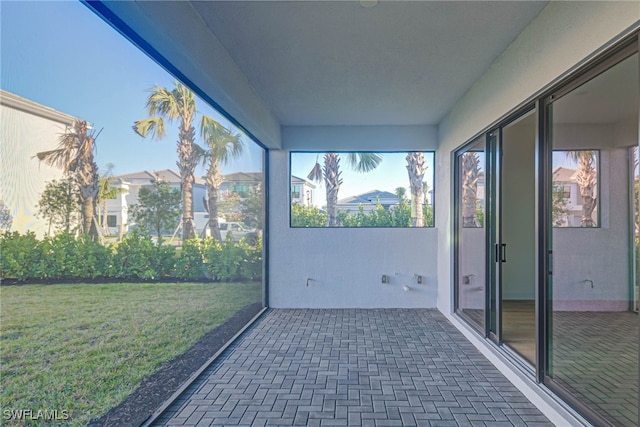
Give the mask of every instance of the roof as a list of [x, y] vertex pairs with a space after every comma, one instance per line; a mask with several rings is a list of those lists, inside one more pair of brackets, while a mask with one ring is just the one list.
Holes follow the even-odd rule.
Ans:
[[[164, 170], [147, 171], [147, 170], [114, 176], [114, 179], [117, 179], [125, 181], [138, 180], [147, 180], [149, 181], [157, 179], [170, 183], [180, 183], [181, 179], [180, 175], [177, 171], [170, 169], [162, 169]], [[195, 183], [201, 185], [205, 185], [205, 181], [201, 178], [195, 177]]]
[[0, 104], [16, 110], [18, 110], [66, 125], [72, 125], [75, 120], [79, 120], [79, 118], [67, 114], [25, 98], [4, 90], [0, 90]]
[[302, 183], [310, 187], [311, 188], [316, 188], [316, 186], [314, 184], [307, 180], [293, 175], [291, 175], [291, 182], [294, 183]]
[[263, 174], [259, 172], [237, 172], [232, 174], [223, 175], [224, 181], [243, 182], [249, 182], [253, 183], [258, 182], [263, 182]]
[[378, 200], [386, 200], [391, 199], [397, 202], [397, 195], [393, 193], [386, 191], [375, 190], [364, 193], [348, 197], [338, 200], [338, 205], [345, 205], [350, 204], [354, 205], [365, 204], [376, 204]]
[[553, 181], [564, 182], [575, 182], [575, 176], [576, 170], [574, 169], [563, 167], [557, 167], [553, 169]]

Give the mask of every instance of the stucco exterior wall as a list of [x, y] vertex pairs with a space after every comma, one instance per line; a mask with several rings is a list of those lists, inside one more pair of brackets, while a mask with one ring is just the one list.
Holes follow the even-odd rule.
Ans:
[[579, 65], [620, 36], [638, 27], [640, 20], [640, 7], [637, 2], [552, 2], [542, 12], [516, 39], [508, 49], [496, 60], [492, 66], [458, 102], [439, 126], [439, 148], [436, 154], [436, 204], [439, 208], [436, 212], [436, 223], [440, 231], [438, 243], [438, 307], [445, 315], [453, 311], [453, 252], [451, 211], [453, 190], [453, 167], [452, 151], [481, 131]]
[[[269, 306], [277, 308], [368, 308], [397, 307], [401, 308], [436, 307], [436, 292], [437, 228], [330, 228], [318, 228], [310, 229], [289, 227], [289, 150], [370, 150], [374, 151], [431, 150], [436, 149], [436, 131], [434, 127], [400, 127], [366, 126], [362, 127], [299, 127], [282, 129], [284, 150], [270, 151], [270, 192], [269, 209], [270, 221], [269, 252], [270, 256], [269, 275]], [[390, 283], [384, 285], [381, 281], [382, 274], [389, 276]], [[418, 284], [415, 275], [423, 276], [423, 284]]]
[[[39, 237], [46, 235], [50, 227], [46, 219], [37, 217], [39, 200], [47, 182], [64, 177], [62, 171], [40, 162], [34, 156], [39, 152], [55, 149], [58, 144], [60, 134], [64, 133], [66, 125], [72, 123], [73, 118], [22, 98], [13, 98], [9, 93], [3, 93], [4, 98], [0, 107], [0, 121], [2, 122], [0, 140], [0, 197], [5, 203], [13, 217], [12, 230], [22, 232], [33, 231]], [[29, 108], [40, 113], [29, 112]]]

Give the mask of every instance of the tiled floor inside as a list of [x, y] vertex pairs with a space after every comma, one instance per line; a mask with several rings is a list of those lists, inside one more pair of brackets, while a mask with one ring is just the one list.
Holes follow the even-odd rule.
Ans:
[[269, 311], [192, 384], [190, 388], [158, 419], [155, 425], [208, 425], [406, 426], [551, 426], [550, 422], [436, 310], [274, 310]]
[[632, 427], [638, 425], [638, 340], [640, 329], [638, 314], [631, 312], [553, 312], [553, 355], [552, 362], [553, 376], [556, 381], [615, 425]]
[[[561, 386], [614, 425], [624, 427], [638, 426], [638, 359], [640, 328], [639, 315], [634, 312], [588, 312], [554, 311], [552, 317], [553, 333], [551, 343], [551, 377]], [[534, 304], [530, 305], [528, 313], [521, 303], [519, 308], [509, 307], [502, 322], [509, 322], [504, 326], [509, 332], [505, 343], [521, 354], [532, 360], [535, 350], [535, 339]], [[477, 324], [483, 324], [484, 310], [465, 310], [465, 314]]]

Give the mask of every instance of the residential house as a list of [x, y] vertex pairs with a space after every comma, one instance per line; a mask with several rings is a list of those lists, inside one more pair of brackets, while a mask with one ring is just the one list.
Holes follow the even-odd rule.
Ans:
[[249, 195], [250, 191], [263, 183], [262, 173], [252, 172], [237, 172], [229, 174], [223, 175], [223, 181], [220, 188], [221, 198], [224, 198], [226, 193], [237, 193], [241, 198], [245, 198]]
[[[151, 181], [158, 180], [166, 182], [173, 188], [180, 190], [181, 186], [181, 180], [178, 172], [170, 169], [153, 171], [142, 171], [119, 175], [113, 177], [113, 187], [123, 189], [115, 198], [107, 201], [107, 223], [109, 234], [115, 235], [127, 232], [134, 223], [129, 214], [130, 207], [139, 203], [138, 193], [141, 188], [152, 188]], [[208, 220], [208, 216], [205, 208], [206, 192], [206, 186], [204, 180], [196, 177], [193, 187], [194, 218], [197, 230], [203, 230]]]
[[[583, 199], [580, 192], [580, 188], [576, 180], [576, 170], [562, 166], [553, 169], [553, 179], [554, 191], [562, 191], [562, 199], [557, 201], [561, 206], [554, 207], [559, 211], [554, 212], [554, 226], [565, 227], [580, 227], [582, 222], [582, 211]], [[593, 218], [597, 218], [597, 212], [598, 210], [597, 205], [592, 214]], [[597, 185], [594, 191], [594, 195], [597, 199]]]
[[339, 199], [337, 203], [337, 207], [338, 211], [347, 212], [354, 214], [358, 213], [361, 205], [365, 214], [370, 212], [376, 209], [378, 202], [383, 208], [387, 209], [398, 204], [399, 203], [397, 195], [387, 191], [373, 190], [364, 193]]
[[294, 204], [295, 203], [307, 206], [312, 206], [314, 202], [314, 191], [316, 187], [314, 184], [302, 178], [292, 175], [291, 178], [291, 203]]

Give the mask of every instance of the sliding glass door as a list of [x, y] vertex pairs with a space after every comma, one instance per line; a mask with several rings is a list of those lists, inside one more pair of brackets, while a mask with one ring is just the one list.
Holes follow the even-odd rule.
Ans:
[[456, 237], [456, 306], [457, 312], [476, 328], [484, 334], [487, 314], [487, 266], [486, 262], [487, 250], [486, 203], [486, 149], [484, 134], [456, 154], [456, 213], [455, 217]]
[[599, 424], [622, 426], [638, 426], [638, 315], [635, 310], [637, 278], [637, 163], [634, 157], [638, 143], [638, 53], [618, 56], [610, 62], [610, 68], [560, 90], [548, 98], [550, 159], [552, 167], [547, 190], [550, 202], [550, 248], [552, 260], [548, 282], [547, 319], [547, 365], [545, 381]]
[[500, 127], [500, 142], [497, 147], [498, 151], [499, 167], [496, 173], [499, 186], [496, 192], [498, 196], [497, 242], [495, 260], [498, 271], [496, 283], [499, 297], [498, 301], [500, 325], [499, 342], [507, 347], [530, 365], [535, 365], [536, 357], [536, 318], [535, 314], [536, 296], [536, 200], [535, 196], [536, 178], [535, 164], [536, 154], [536, 117], [535, 110], [530, 110]]

